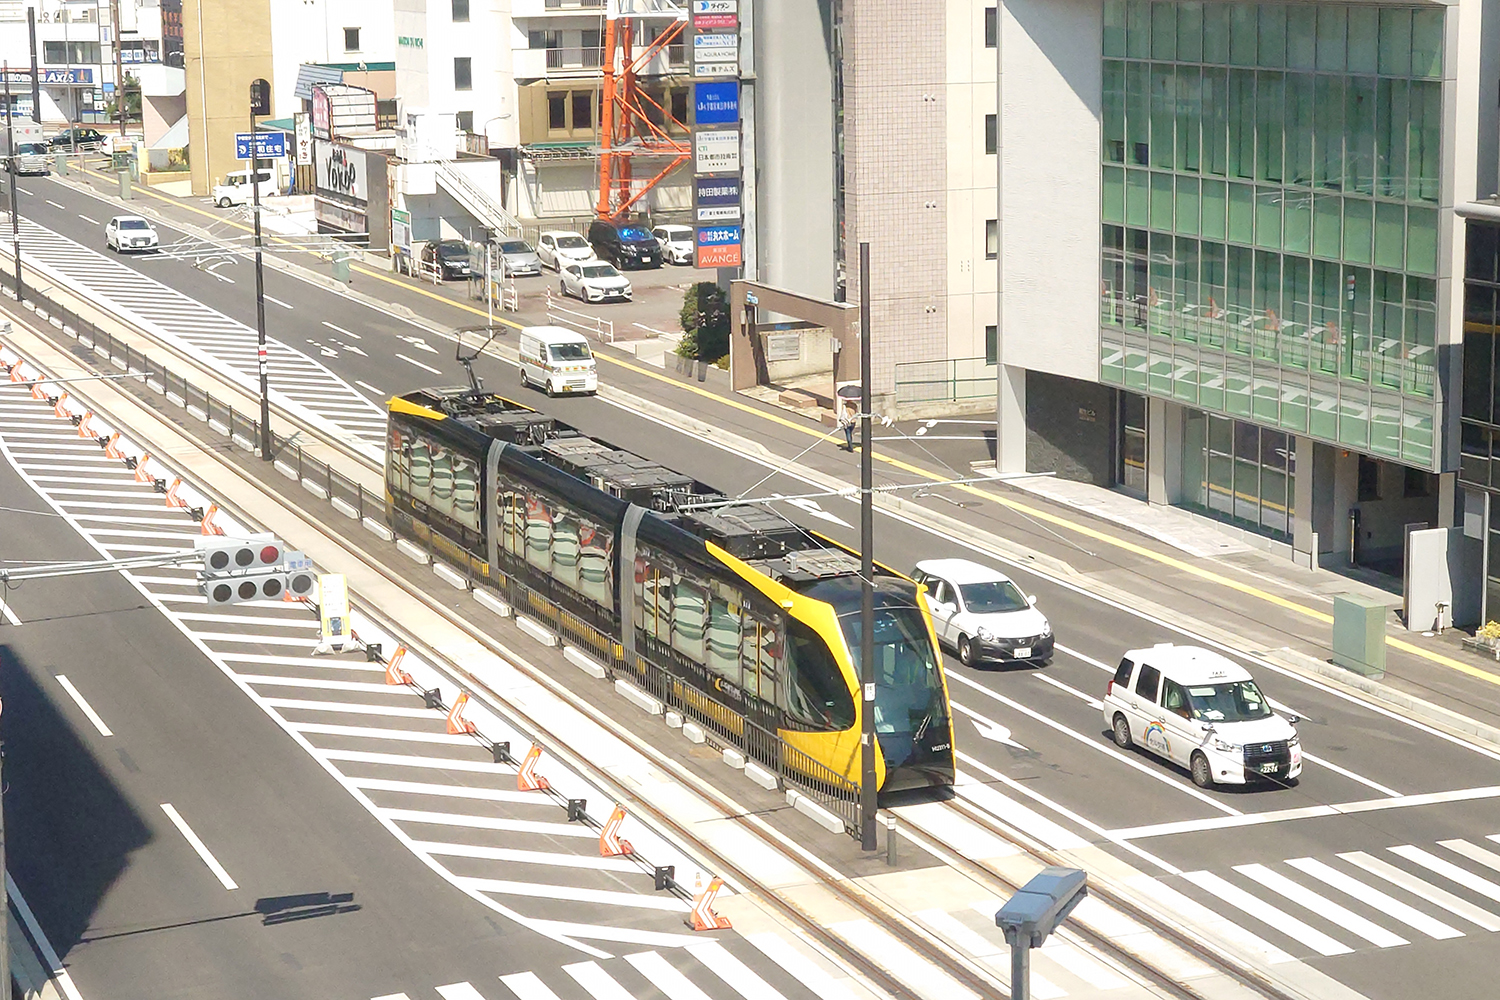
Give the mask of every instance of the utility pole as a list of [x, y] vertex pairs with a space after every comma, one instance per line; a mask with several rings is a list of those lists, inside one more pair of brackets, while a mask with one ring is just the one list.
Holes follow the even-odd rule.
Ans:
[[41, 123], [40, 104], [40, 88], [38, 62], [38, 51], [36, 29], [36, 14], [35, 5], [27, 6], [28, 31], [30, 50], [32, 111], [32, 120], [37, 123]]
[[116, 109], [119, 119], [119, 133], [123, 138], [125, 131], [126, 107], [120, 33], [120, 21], [119, 0], [110, 0], [115, 70]]
[[862, 851], [871, 852], [877, 850], [876, 835], [877, 795], [875, 757], [875, 687], [873, 551], [871, 376], [869, 242], [860, 242], [859, 247], [860, 286], [861, 442], [861, 620], [860, 669], [863, 700], [862, 710], [860, 813]]
[[[16, 302], [20, 303], [23, 299], [18, 217], [18, 201], [16, 165], [13, 126], [13, 111], [8, 60], [3, 63], [3, 72], [5, 77], [7, 158], [6, 163], [10, 193], [10, 215], [11, 213]], [[5, 985], [8, 991], [8, 978]]]
[[264, 461], [273, 462], [268, 385], [268, 361], [265, 311], [258, 148], [256, 128], [257, 114], [269, 114], [271, 105], [270, 83], [263, 79], [256, 79], [250, 85], [250, 178], [253, 202], [259, 383], [260, 397], [260, 422], [261, 454]]

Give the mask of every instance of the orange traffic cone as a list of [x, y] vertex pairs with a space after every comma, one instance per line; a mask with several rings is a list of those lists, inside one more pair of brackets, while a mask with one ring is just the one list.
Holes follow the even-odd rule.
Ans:
[[136, 481], [144, 483], [151, 483], [153, 479], [149, 472], [148, 467], [151, 457], [149, 452], [144, 452], [138, 461], [134, 473], [134, 477]]
[[224, 535], [225, 533], [223, 529], [212, 522], [218, 510], [217, 504], [211, 503], [201, 522], [200, 526], [201, 534], [205, 536], [218, 535]]
[[633, 854], [634, 850], [630, 842], [619, 837], [618, 831], [626, 815], [626, 808], [618, 803], [603, 828], [600, 839], [600, 857], [608, 857]]
[[723, 886], [723, 879], [715, 875], [706, 890], [696, 896], [691, 911], [692, 927], [696, 931], [727, 929], [732, 926], [729, 920], [716, 914], [712, 907], [713, 901]]
[[465, 734], [474, 734], [476, 730], [475, 724], [463, 718], [463, 711], [469, 699], [467, 692], [460, 692], [447, 716], [447, 730], [450, 735]]
[[536, 774], [535, 769], [536, 763], [542, 752], [540, 746], [532, 745], [518, 772], [517, 780], [518, 790], [524, 791], [531, 790], [544, 790], [550, 788], [550, 783], [546, 778]]
[[177, 490], [182, 483], [181, 477], [175, 477], [173, 481], [166, 491], [164, 499], [167, 507], [184, 508], [188, 507], [188, 503], [177, 496]]
[[91, 411], [86, 411], [79, 423], [78, 428], [78, 437], [87, 439], [95, 436], [89, 425], [93, 415]]
[[411, 685], [413, 681], [412, 676], [398, 667], [406, 654], [406, 647], [403, 645], [398, 647], [386, 667], [385, 680], [387, 685]]
[[67, 419], [69, 414], [64, 404], [68, 398], [68, 393], [65, 391], [61, 393], [54, 405], [54, 411], [56, 416], [63, 419]]
[[43, 388], [39, 379], [32, 382], [32, 394], [34, 399], [39, 400], [46, 400], [47, 394]]
[[118, 460], [123, 460], [124, 454], [119, 450], [118, 443], [121, 435], [117, 432], [111, 434], [105, 445], [105, 452], [108, 457]]

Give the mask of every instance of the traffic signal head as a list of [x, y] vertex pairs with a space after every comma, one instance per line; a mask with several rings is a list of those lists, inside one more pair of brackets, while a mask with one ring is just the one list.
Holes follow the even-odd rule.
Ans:
[[281, 542], [268, 535], [257, 538], [237, 539], [212, 537], [195, 540], [204, 560], [200, 574], [200, 589], [211, 605], [223, 605], [258, 600], [279, 600], [288, 589], [287, 551]]

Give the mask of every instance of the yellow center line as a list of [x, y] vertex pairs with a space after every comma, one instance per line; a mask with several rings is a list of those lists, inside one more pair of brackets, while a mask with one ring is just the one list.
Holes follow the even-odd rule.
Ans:
[[[1085, 537], [1229, 589], [1323, 624], [1333, 624], [1333, 616], [1317, 609], [1035, 507], [966, 483], [953, 487], [1043, 522], [1070, 530]], [[609, 364], [675, 387], [806, 436], [821, 438], [827, 436], [806, 426], [628, 362], [604, 355], [595, 355]], [[1500, 675], [1389, 635], [1385, 641], [1388, 646], [1500, 687]], [[383, 273], [354, 265], [354, 271], [475, 315], [489, 317], [487, 312], [408, 283]], [[938, 483], [949, 478], [910, 463], [876, 452], [871, 458], [892, 468]], [[156, 198], [250, 233], [251, 228], [185, 203], [182, 199], [154, 192], [145, 186], [138, 189]], [[498, 316], [498, 321], [519, 331], [524, 325]], [[80, 171], [107, 179], [105, 175], [80, 166]]]

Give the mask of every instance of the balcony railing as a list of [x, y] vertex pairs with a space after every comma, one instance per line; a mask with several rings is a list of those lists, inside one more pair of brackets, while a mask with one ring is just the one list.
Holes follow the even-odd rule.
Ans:
[[599, 69], [603, 62], [603, 47], [593, 47], [569, 48], [547, 48], [545, 65], [548, 70], [567, 69]]

